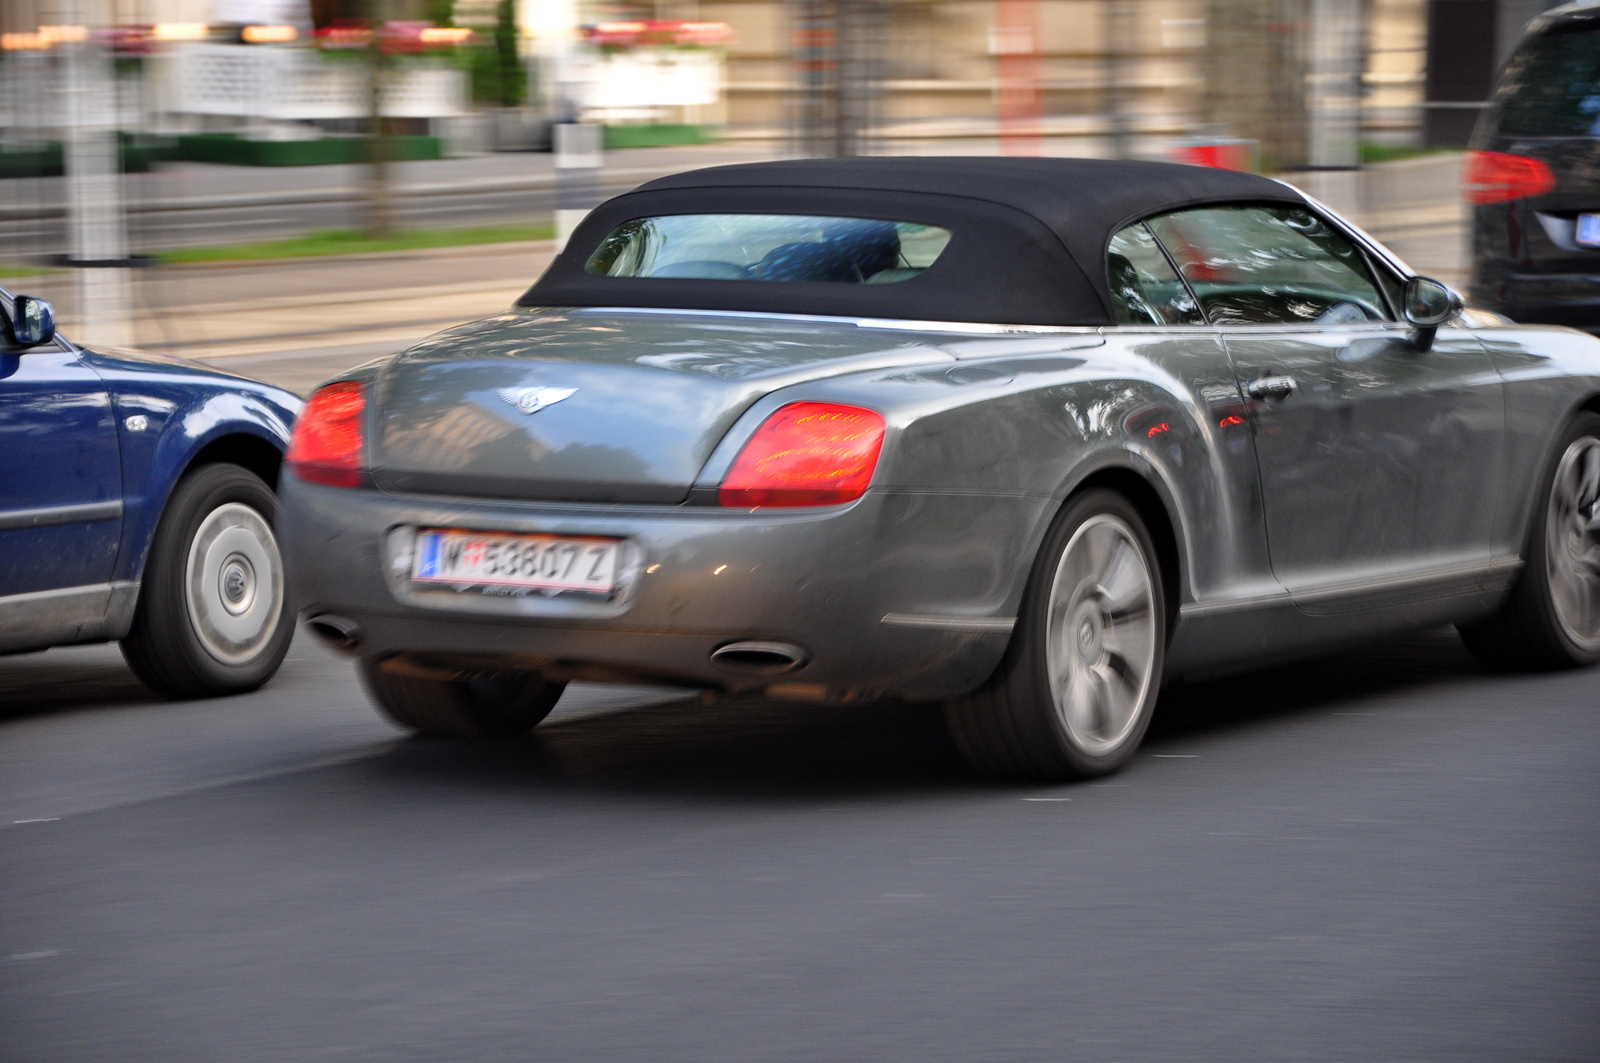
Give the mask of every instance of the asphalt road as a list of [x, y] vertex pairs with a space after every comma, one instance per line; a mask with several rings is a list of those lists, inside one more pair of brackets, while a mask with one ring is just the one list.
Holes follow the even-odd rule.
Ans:
[[933, 711], [897, 705], [706, 704], [671, 691], [572, 686], [557, 713], [529, 738], [496, 748], [398, 737], [368, 709], [348, 666], [301, 636], [279, 678], [257, 694], [208, 703], [160, 704], [140, 691], [109, 647], [0, 659], [0, 1058], [9, 1061], [804, 1060], [1594, 1060], [1600, 1057], [1600, 672], [1501, 677], [1480, 673], [1446, 632], [1322, 660], [1168, 691], [1148, 744], [1124, 773], [1099, 783], [1045, 788], [985, 784], [960, 766]]

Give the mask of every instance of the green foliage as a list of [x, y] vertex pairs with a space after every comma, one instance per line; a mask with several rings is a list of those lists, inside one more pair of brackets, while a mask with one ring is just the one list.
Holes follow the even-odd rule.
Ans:
[[1417, 157], [1451, 152], [1459, 149], [1447, 148], [1428, 148], [1382, 144], [1364, 141], [1360, 145], [1360, 156], [1363, 163], [1368, 164], [1395, 161]]
[[517, 52], [517, 32], [513, 0], [502, 0], [497, 9], [497, 20], [491, 43], [473, 46], [469, 67], [472, 97], [475, 102], [506, 107], [520, 106], [525, 101], [527, 86], [527, 72]]
[[691, 145], [707, 143], [714, 139], [703, 126], [691, 124], [659, 124], [655, 125], [607, 125], [604, 130], [605, 146], [607, 150], [634, 148]]

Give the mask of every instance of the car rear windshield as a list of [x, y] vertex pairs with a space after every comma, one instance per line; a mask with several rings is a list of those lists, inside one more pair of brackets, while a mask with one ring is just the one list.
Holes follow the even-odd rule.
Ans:
[[951, 239], [949, 230], [931, 225], [866, 219], [789, 215], [725, 214], [683, 214], [633, 219], [614, 228], [589, 259], [585, 268], [591, 274], [610, 277], [894, 284], [913, 279], [936, 261]]
[[1524, 43], [1508, 65], [1502, 79], [1503, 108], [1498, 129], [1503, 136], [1600, 136], [1600, 21], [1586, 20], [1575, 24], [1558, 25]]

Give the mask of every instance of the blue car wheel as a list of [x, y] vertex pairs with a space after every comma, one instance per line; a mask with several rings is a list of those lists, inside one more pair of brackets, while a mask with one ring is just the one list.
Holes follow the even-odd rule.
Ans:
[[261, 686], [277, 671], [292, 635], [294, 616], [286, 601], [283, 564], [272, 528], [277, 509], [277, 497], [259, 477], [242, 467], [223, 463], [204, 466], [188, 474], [174, 490], [153, 541], [132, 630], [122, 643], [124, 656], [142, 683], [170, 697], [187, 698], [244, 692]]

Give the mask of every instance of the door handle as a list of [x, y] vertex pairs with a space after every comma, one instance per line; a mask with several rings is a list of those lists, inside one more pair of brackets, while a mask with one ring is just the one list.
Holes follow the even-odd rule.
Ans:
[[1257, 399], [1282, 399], [1287, 397], [1296, 389], [1296, 383], [1292, 377], [1272, 374], [1268, 374], [1250, 381], [1246, 387], [1247, 395]]

